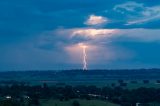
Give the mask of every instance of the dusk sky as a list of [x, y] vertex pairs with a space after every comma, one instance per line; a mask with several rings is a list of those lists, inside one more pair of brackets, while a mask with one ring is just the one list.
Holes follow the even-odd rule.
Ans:
[[86, 45], [86, 60], [88, 69], [115, 69], [148, 68], [160, 68], [160, 0], [96, 0], [0, 0], [0, 70], [52, 70], [75, 69], [83, 69], [83, 50], [82, 45]]

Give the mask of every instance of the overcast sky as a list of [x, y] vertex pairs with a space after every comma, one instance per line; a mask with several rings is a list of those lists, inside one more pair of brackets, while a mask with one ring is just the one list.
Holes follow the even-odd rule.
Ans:
[[0, 0], [0, 70], [44, 70], [79, 69], [83, 68], [83, 49], [80, 44], [87, 46], [86, 50], [87, 58], [87, 65], [88, 69], [103, 69], [150, 68], [160, 68], [160, 0], [135, 0], [131, 1], [125, 0]]

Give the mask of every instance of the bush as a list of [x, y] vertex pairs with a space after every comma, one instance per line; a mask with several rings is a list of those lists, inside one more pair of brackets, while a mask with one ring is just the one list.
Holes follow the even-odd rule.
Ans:
[[72, 106], [80, 106], [79, 102], [75, 100], [74, 102], [73, 100]]

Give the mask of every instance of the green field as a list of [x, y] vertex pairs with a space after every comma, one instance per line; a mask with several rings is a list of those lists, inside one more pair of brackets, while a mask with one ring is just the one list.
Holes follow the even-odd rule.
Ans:
[[[105, 86], [112, 87], [112, 84], [114, 84], [114, 86], [119, 86], [120, 84], [119, 85], [118, 80], [104, 80], [100, 81], [60, 81], [55, 83], [55, 82], [48, 81], [44, 82], [46, 83], [51, 86], [53, 85], [57, 85], [59, 83], [65, 84], [60, 86], [70, 85], [73, 86], [82, 85], [91, 86], [89, 85], [94, 85], [98, 87], [103, 87]], [[156, 88], [160, 88], [160, 83], [156, 83], [156, 80], [149, 80], [149, 83], [143, 83], [143, 80], [134, 80], [138, 82], [136, 83], [131, 83], [132, 80], [124, 80], [124, 83], [128, 83], [126, 84], [128, 85], [123, 87], [129, 89], [134, 89], [142, 87], [151, 88], [151, 87]], [[33, 82], [30, 84], [36, 85], [40, 84], [41, 85], [44, 83], [42, 82], [40, 82], [36, 81], [38, 82]]]
[[106, 101], [96, 100], [86, 100], [75, 99], [67, 101], [52, 100], [47, 100], [49, 101], [42, 100], [41, 102], [41, 106], [72, 106], [73, 101], [75, 101], [75, 100], [79, 102], [80, 106], [119, 106], [119, 105], [111, 103]]

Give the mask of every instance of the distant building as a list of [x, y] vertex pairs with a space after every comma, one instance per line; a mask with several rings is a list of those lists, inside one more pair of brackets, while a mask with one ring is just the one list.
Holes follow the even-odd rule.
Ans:
[[146, 103], [136, 103], [136, 106], [150, 106], [150, 104]]
[[11, 99], [13, 97], [9, 96], [5, 96], [6, 99]]
[[22, 97], [25, 99], [30, 99], [30, 97], [25, 95]]

